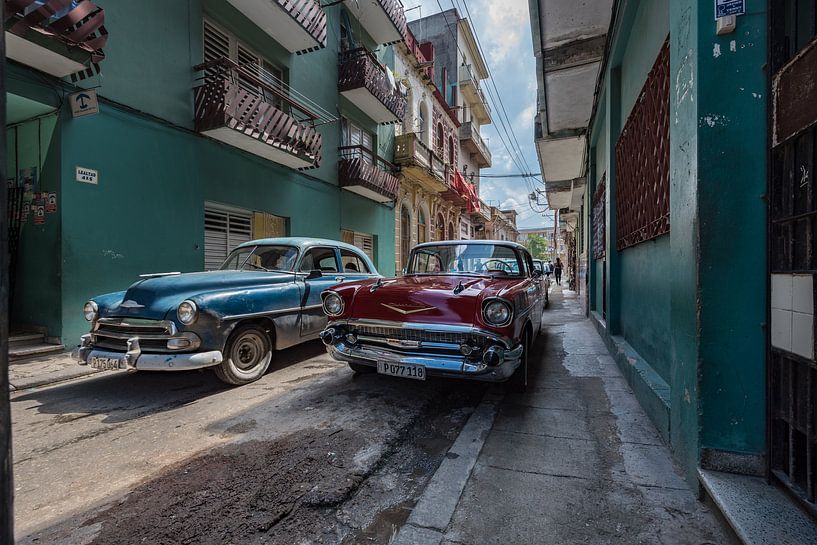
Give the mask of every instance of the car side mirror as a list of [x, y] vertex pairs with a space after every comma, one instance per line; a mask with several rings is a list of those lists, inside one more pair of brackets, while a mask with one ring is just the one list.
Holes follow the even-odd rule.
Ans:
[[308, 274], [305, 279], [307, 280], [311, 280], [321, 278], [323, 275], [321, 271], [319, 270], [311, 270]]
[[535, 269], [533, 272], [533, 277], [536, 278], [540, 278], [543, 276], [543, 272], [541, 270]]

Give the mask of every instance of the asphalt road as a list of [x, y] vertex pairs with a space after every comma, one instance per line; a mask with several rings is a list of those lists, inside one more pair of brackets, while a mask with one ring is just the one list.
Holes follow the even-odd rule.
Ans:
[[386, 542], [407, 516], [411, 506], [488, 386], [482, 384], [434, 379], [424, 382], [371, 375], [356, 376], [344, 365], [331, 360], [317, 341], [280, 353], [269, 372], [261, 381], [238, 388], [225, 387], [211, 372], [165, 373], [102, 373], [80, 380], [12, 394], [16, 528], [18, 543], [78, 544], [177, 543], [359, 543]]

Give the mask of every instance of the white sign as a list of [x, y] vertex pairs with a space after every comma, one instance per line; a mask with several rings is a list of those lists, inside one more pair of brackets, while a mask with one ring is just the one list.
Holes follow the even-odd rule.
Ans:
[[745, 0], [715, 0], [715, 19], [736, 15], [745, 15]]
[[78, 166], [76, 168], [76, 181], [86, 183], [97, 185], [98, 183], [98, 171], [91, 169]]
[[97, 96], [96, 91], [92, 89], [93, 90], [85, 90], [69, 95], [69, 102], [71, 106], [72, 116], [75, 118], [98, 113], [99, 111]]

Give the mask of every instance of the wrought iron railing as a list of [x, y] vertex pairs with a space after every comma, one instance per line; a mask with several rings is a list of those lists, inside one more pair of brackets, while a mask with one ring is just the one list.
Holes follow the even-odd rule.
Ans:
[[365, 88], [383, 104], [399, 121], [403, 120], [406, 107], [406, 100], [396, 87], [391, 87], [385, 69], [371, 52], [363, 47], [340, 53], [340, 64], [338, 88], [340, 92], [361, 88]]
[[356, 145], [354, 146], [342, 146], [338, 148], [338, 169], [339, 183], [341, 187], [361, 186], [393, 200], [397, 198], [400, 183], [394, 173], [395, 167], [391, 163], [364, 146]]
[[283, 86], [258, 66], [241, 66], [228, 59], [220, 58], [194, 67], [195, 71], [205, 74], [198, 80], [202, 83], [194, 89], [195, 101], [195, 129], [200, 132], [226, 127], [239, 131], [248, 136], [309, 162], [314, 167], [320, 166], [322, 138], [313, 125], [318, 116], [305, 105], [289, 96]]
[[491, 109], [480, 85], [480, 81], [473, 72], [471, 65], [462, 64], [459, 69], [459, 82], [470, 82], [490, 118], [491, 115]]

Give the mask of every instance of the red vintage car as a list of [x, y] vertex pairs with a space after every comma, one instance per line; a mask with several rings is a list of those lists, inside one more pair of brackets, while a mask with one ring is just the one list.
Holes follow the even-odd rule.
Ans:
[[509, 241], [446, 241], [421, 244], [412, 249], [405, 275], [397, 278], [364, 280], [341, 284], [322, 294], [324, 312], [329, 316], [328, 326], [320, 335], [332, 358], [347, 362], [355, 372], [371, 372], [424, 380], [427, 374], [499, 382], [511, 379], [520, 390], [527, 385], [529, 348], [540, 329], [546, 289], [540, 272], [536, 271], [531, 256], [523, 246]]

